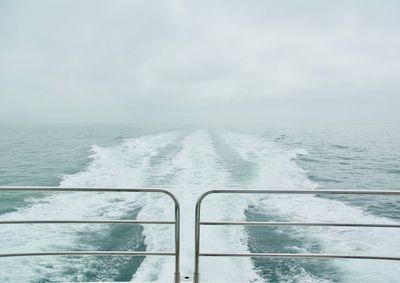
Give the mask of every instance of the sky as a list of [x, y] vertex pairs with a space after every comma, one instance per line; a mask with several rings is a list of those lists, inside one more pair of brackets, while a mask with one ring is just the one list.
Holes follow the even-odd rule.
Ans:
[[327, 123], [400, 122], [400, 2], [396, 0], [335, 0], [278, 0], [251, 0], [247, 1], [223, 0], [182, 1], [174, 0], [118, 1], [0, 0], [0, 122], [98, 122], [228, 124], [235, 123]]

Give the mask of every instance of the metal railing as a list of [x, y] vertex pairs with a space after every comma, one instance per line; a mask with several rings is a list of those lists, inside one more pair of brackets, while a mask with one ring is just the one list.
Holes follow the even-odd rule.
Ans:
[[374, 256], [354, 255], [332, 254], [322, 254], [280, 253], [200, 253], [200, 225], [229, 225], [252, 226], [313, 226], [336, 227], [360, 227], [389, 228], [400, 228], [400, 224], [349, 223], [329, 223], [307, 222], [230, 222], [226, 221], [206, 222], [201, 222], [201, 204], [205, 197], [211, 194], [291, 194], [324, 195], [377, 195], [400, 196], [400, 191], [364, 190], [212, 190], [201, 195], [196, 204], [195, 219], [195, 250], [194, 283], [200, 283], [199, 263], [200, 257], [247, 257], [270, 258], [299, 258], [308, 259], [312, 258], [325, 259], [359, 259], [382, 260], [392, 260], [399, 261], [400, 257], [388, 256]]
[[0, 224], [121, 224], [144, 225], [152, 224], [159, 225], [175, 225], [175, 252], [154, 252], [124, 251], [67, 251], [45, 252], [8, 253], [0, 253], [0, 257], [44, 256], [141, 256], [175, 256], [175, 264], [174, 283], [180, 283], [180, 269], [179, 265], [180, 261], [180, 208], [179, 203], [175, 196], [167, 190], [159, 189], [141, 189], [119, 188], [84, 188], [40, 187], [0, 187], [0, 193], [9, 192], [43, 192], [47, 193], [58, 192], [109, 192], [140, 193], [160, 193], [165, 194], [173, 200], [175, 208], [175, 221], [143, 220], [12, 220], [0, 221]]

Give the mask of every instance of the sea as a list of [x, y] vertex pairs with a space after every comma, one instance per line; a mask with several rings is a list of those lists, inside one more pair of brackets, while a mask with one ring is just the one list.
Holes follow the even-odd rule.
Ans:
[[[217, 126], [211, 127], [202, 126], [106, 123], [79, 124], [1, 123], [0, 128], [0, 186], [109, 187], [167, 189], [177, 197], [181, 206], [181, 274], [192, 277], [194, 260], [194, 214], [196, 201], [203, 192], [215, 189], [281, 189], [302, 190], [329, 189], [400, 190], [400, 124], [337, 124], [279, 125], [269, 124]], [[393, 228], [204, 226], [201, 230], [201, 251], [213, 253], [243, 253], [256, 252], [344, 254], [386, 256], [400, 256], [400, 229]], [[202, 221], [276, 221], [373, 223], [400, 224], [400, 197], [392, 196], [264, 195], [220, 194], [208, 196], [202, 204]], [[172, 225], [80, 224], [0, 225], [0, 253], [59, 251], [173, 251], [174, 233]], [[400, 262], [390, 261], [346, 259], [287, 259], [202, 257], [200, 261], [201, 282], [400, 282]], [[163, 195], [144, 193], [104, 193], [82, 192], [70, 193], [2, 192], [0, 196], [0, 220], [71, 220], [110, 219], [173, 220], [174, 210], [172, 201]], [[143, 257], [48, 256], [37, 257], [0, 258], [0, 282], [73, 282], [92, 281], [173, 282], [174, 258], [153, 256]]]

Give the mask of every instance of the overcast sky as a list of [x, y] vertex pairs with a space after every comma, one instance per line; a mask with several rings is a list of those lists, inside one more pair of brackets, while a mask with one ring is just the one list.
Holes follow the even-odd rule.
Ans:
[[352, 1], [312, 0], [274, 1], [215, 1], [150, 1], [62, 1], [54, 0], [42, 1], [0, 0], [0, 120], [7, 122], [40, 121], [99, 121], [193, 123], [370, 122], [400, 122], [400, 1], [368, 0]]

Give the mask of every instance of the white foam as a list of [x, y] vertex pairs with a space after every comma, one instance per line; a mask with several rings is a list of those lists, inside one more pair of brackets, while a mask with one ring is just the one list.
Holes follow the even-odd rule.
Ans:
[[[139, 187], [143, 186], [145, 172], [148, 168], [151, 157], [157, 154], [157, 149], [175, 141], [178, 136], [177, 131], [125, 140], [122, 144], [112, 147], [105, 148], [97, 146], [92, 146], [92, 161], [87, 169], [77, 174], [64, 177], [61, 186], [66, 187]], [[141, 206], [144, 199], [135, 194], [85, 193], [55, 193], [43, 198], [33, 198], [29, 200], [27, 207], [19, 209], [18, 211], [2, 215], [0, 219], [87, 219], [91, 218], [118, 219], [125, 215], [128, 211]], [[13, 225], [2, 227], [0, 242], [0, 249], [5, 252], [9, 251], [16, 252], [77, 249], [90, 251], [93, 247], [79, 243], [79, 231], [102, 233], [106, 233], [107, 226], [103, 225]], [[2, 267], [0, 271], [0, 282], [25, 282], [51, 273], [50, 279], [60, 281], [78, 279], [77, 277], [66, 278], [62, 271], [73, 266], [83, 274], [90, 270], [90, 266], [86, 266], [85, 261], [76, 261], [72, 259], [57, 259], [49, 257], [39, 259], [33, 258], [6, 259], [2, 261]], [[110, 267], [104, 275], [103, 280], [112, 280], [112, 276], [115, 271]]]
[[[256, 136], [228, 133], [224, 133], [225, 139], [228, 144], [239, 153], [243, 159], [256, 163], [259, 167], [258, 176], [250, 187], [261, 189], [314, 189], [318, 186], [308, 179], [305, 171], [296, 164], [294, 160], [297, 154], [307, 154], [302, 150], [286, 150]], [[382, 217], [372, 216], [358, 208], [339, 201], [304, 195], [297, 195], [292, 197], [271, 195], [255, 200], [254, 205], [263, 210], [266, 215], [278, 215], [293, 221], [314, 222], [345, 222], [368, 223], [394, 223], [394, 221]], [[322, 244], [324, 253], [351, 254], [363, 254], [393, 256], [400, 253], [400, 231], [393, 229], [376, 229], [368, 228], [364, 229], [322, 228], [309, 228], [309, 230], [299, 229], [298, 233], [304, 233], [307, 237], [316, 239]], [[368, 268], [371, 262], [341, 260], [336, 262], [337, 266], [345, 272], [345, 280], [349, 282], [395, 282], [400, 277], [399, 264], [395, 262], [373, 261], [374, 269]], [[300, 251], [307, 252], [306, 249]]]
[[[229, 175], [218, 163], [218, 154], [208, 131], [199, 130], [188, 135], [182, 142], [182, 147], [176, 155], [164, 164], [161, 174], [167, 175], [176, 174], [167, 187], [178, 197], [181, 204], [182, 215], [181, 224], [181, 264], [182, 274], [193, 275], [194, 247], [194, 209], [197, 198], [204, 192], [211, 189], [229, 186]], [[251, 261], [247, 259], [243, 261], [229, 260], [201, 261], [202, 279], [206, 282], [261, 282], [262, 280], [254, 270]], [[204, 235], [202, 244], [203, 248], [213, 248], [217, 250], [224, 250], [233, 249], [239, 251], [247, 251], [247, 246], [241, 241], [245, 236], [240, 228], [226, 228], [214, 231], [210, 234]], [[134, 282], [140, 282], [153, 280], [157, 282], [168, 282], [171, 278], [172, 262], [168, 262], [161, 259], [148, 257], [141, 266], [134, 277]], [[173, 242], [172, 231], [168, 237], [163, 236], [165, 231], [161, 231], [158, 226], [149, 226], [144, 228], [148, 248], [157, 250], [169, 246]], [[229, 201], [231, 210], [225, 209], [224, 213], [238, 220], [243, 220], [246, 201], [236, 197], [230, 197]], [[145, 206], [139, 216], [146, 219], [157, 213], [167, 214], [172, 210], [161, 201], [156, 204], [157, 212]], [[226, 198], [220, 198], [210, 202], [204, 212], [205, 217], [218, 213], [220, 205], [227, 202]], [[232, 211], [240, 212], [233, 216]]]
[[[236, 184], [221, 162], [214, 140], [206, 130], [196, 130], [183, 137], [183, 132], [168, 132], [126, 140], [119, 145], [111, 147], [92, 146], [92, 161], [84, 171], [65, 177], [60, 185], [66, 187], [94, 186], [111, 187], [146, 187], [150, 184], [165, 187], [175, 194], [181, 203], [182, 219], [181, 264], [182, 274], [189, 275], [193, 274], [194, 246], [194, 206], [198, 197], [207, 190], [245, 185], [249, 188], [314, 189], [318, 185], [308, 180], [306, 172], [293, 161], [298, 154], [307, 154], [303, 149], [287, 150], [256, 136], [236, 134], [227, 132], [221, 134], [227, 145], [239, 154], [242, 159], [255, 164], [257, 171], [253, 178], [244, 184]], [[133, 208], [141, 208], [137, 219], [173, 219], [173, 204], [162, 196], [146, 194], [115, 195], [104, 193], [93, 194], [87, 193], [61, 194], [29, 199], [27, 207], [0, 217], [4, 219], [46, 219], [121, 218]], [[237, 195], [218, 195], [208, 199], [203, 206], [202, 220], [215, 220], [216, 215], [221, 220], [245, 221], [245, 211], [250, 203], [260, 207], [266, 215], [278, 215], [297, 221], [390, 222], [388, 219], [369, 215], [359, 209], [337, 201], [308, 196], [297, 196], [293, 198], [278, 196], [245, 198]], [[28, 226], [10, 226], [2, 229], [0, 241], [1, 250], [23, 251], [66, 250], [73, 248], [88, 250], [94, 248], [79, 242], [79, 231], [106, 233], [108, 228], [104, 225], [50, 226], [45, 229], [39, 225]], [[347, 253], [358, 252], [389, 255], [399, 253], [399, 233], [392, 230], [386, 230], [384, 238], [376, 230], [370, 229], [363, 233], [356, 229], [330, 230], [313, 228], [312, 233], [298, 231], [310, 239], [318, 239], [326, 253]], [[0, 282], [24, 282], [51, 274], [53, 280], [64, 280], [79, 279], [83, 277], [66, 278], [63, 272], [67, 266], [72, 266], [84, 273], [91, 271], [91, 266], [84, 261], [71, 259], [56, 260], [51, 258], [21, 258], [4, 261], [0, 273]], [[206, 259], [201, 260], [201, 278], [206, 282], [264, 282], [255, 269], [250, 259]], [[203, 228], [201, 246], [203, 251], [236, 252], [248, 252], [247, 234], [241, 227], [222, 227], [215, 229]], [[358, 272], [363, 263], [342, 261], [336, 265], [346, 273], [348, 282], [361, 282], [366, 279], [372, 282], [394, 282], [399, 275], [397, 265], [393, 263], [374, 262], [374, 268]], [[136, 282], [169, 282], [173, 278], [174, 263], [172, 258], [146, 257], [132, 280]], [[148, 251], [173, 251], [173, 228], [168, 226], [145, 225], [143, 231]], [[294, 275], [298, 282], [324, 282], [305, 271]], [[118, 271], [107, 265], [101, 280], [111, 280]], [[165, 147], [175, 147], [162, 156], [160, 150]], [[375, 270], [380, 271], [379, 275], [374, 274]], [[282, 274], [282, 281], [286, 281]]]

